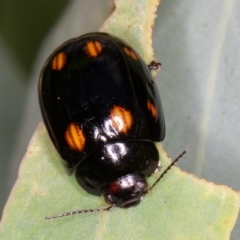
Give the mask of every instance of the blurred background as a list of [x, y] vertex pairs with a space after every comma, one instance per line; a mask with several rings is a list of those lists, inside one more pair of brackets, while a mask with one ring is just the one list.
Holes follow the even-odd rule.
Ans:
[[[20, 162], [26, 150], [29, 141], [34, 131], [33, 127], [37, 125], [35, 117], [35, 112], [28, 116], [29, 120], [35, 122], [27, 132], [26, 139], [20, 141], [20, 134], [22, 134], [23, 120], [26, 115], [26, 109], [28, 90], [30, 83], [30, 77], [34, 62], [41, 43], [49, 30], [56, 21], [68, 3], [66, 0], [40, 1], [22, 0], [24, 1], [8, 0], [0, 0], [0, 100], [0, 177], [0, 209], [1, 213], [11, 189], [16, 179]], [[36, 108], [36, 115], [38, 115], [38, 108]], [[16, 151], [20, 152], [16, 156]], [[37, 94], [37, 89], [34, 93]]]
[[[190, 152], [177, 164], [184, 170], [218, 184], [223, 184], [240, 191], [240, 150], [239, 146], [240, 132], [239, 122], [240, 116], [240, 80], [240, 47], [239, 43], [240, 29], [240, 15], [236, 13], [240, 3], [236, 0], [225, 1], [221, 0], [194, 2], [187, 0], [177, 1], [171, 0], [163, 0], [158, 10], [156, 21], [153, 31], [153, 43], [156, 59], [164, 64], [162, 70], [158, 73], [157, 80], [163, 104], [167, 129], [167, 134], [163, 145], [168, 154], [173, 158], [187, 148]], [[87, 32], [97, 31], [113, 10], [114, 6], [112, 0], [81, 0], [69, 1], [65, 0], [39, 1], [24, 0], [20, 1], [12, 0], [0, 0], [0, 170], [0, 215], [16, 179], [19, 166], [36, 127], [41, 120], [37, 97], [37, 85], [39, 74], [46, 58], [58, 45], [67, 40]], [[239, 239], [240, 231], [240, 225], [239, 220], [230, 239]]]

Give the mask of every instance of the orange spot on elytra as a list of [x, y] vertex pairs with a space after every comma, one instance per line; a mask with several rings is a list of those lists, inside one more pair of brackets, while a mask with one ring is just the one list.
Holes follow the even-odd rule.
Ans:
[[52, 69], [54, 70], [58, 70], [58, 71], [62, 69], [66, 63], [67, 57], [66, 59], [66, 54], [62, 52], [61, 52], [55, 56], [52, 61]]
[[138, 59], [136, 55], [131, 49], [124, 47], [124, 52], [128, 55], [135, 60], [137, 60]]
[[155, 117], [157, 116], [157, 110], [155, 106], [148, 100], [147, 103], [147, 107], [149, 111], [150, 111], [152, 116]]
[[83, 150], [85, 146], [86, 139], [83, 132], [77, 124], [73, 122], [74, 123], [70, 123], [68, 126], [64, 136], [67, 143], [70, 148], [77, 151], [83, 151]]
[[97, 41], [93, 42], [94, 41], [90, 41], [88, 42], [87, 42], [85, 50], [85, 54], [86, 53], [88, 57], [97, 57], [102, 51], [102, 47], [101, 43]]
[[130, 111], [129, 111], [122, 107], [118, 106], [115, 106], [111, 109], [110, 116], [113, 128], [118, 132], [123, 132], [121, 133], [127, 134], [127, 132], [131, 129], [133, 120]]

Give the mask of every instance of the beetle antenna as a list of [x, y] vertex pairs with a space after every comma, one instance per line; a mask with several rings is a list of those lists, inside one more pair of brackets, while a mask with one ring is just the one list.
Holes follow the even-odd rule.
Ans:
[[61, 214], [50, 216], [45, 217], [45, 219], [50, 220], [48, 219], [62, 218], [60, 217], [70, 216], [83, 213], [97, 212], [108, 211], [112, 210], [115, 206], [114, 204], [108, 207], [95, 209], [79, 210], [70, 212], [66, 212]]
[[[70, 216], [83, 213], [90, 213], [97, 212], [110, 211], [117, 206], [114, 204], [113, 204], [109, 206], [104, 208], [91, 209], [83, 210], [79, 210], [70, 212], [66, 212], [61, 214], [50, 216], [45, 217], [45, 219], [49, 220], [50, 219], [60, 218], [63, 217]], [[158, 178], [149, 189], [144, 192], [144, 195], [148, 194], [156, 185], [164, 176], [180, 158], [187, 153], [187, 150], [185, 150], [170, 164]]]
[[164, 176], [172, 167], [180, 158], [187, 153], [187, 150], [184, 150], [174, 161], [170, 164], [158, 178], [149, 189], [144, 192], [144, 195], [148, 194], [156, 185]]

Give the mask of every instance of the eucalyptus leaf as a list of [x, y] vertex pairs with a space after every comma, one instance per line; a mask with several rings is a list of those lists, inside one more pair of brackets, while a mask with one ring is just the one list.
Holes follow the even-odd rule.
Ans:
[[[152, 191], [144, 198], [138, 207], [127, 209], [115, 209], [110, 212], [94, 213], [85, 214], [51, 220], [44, 220], [45, 216], [52, 215], [78, 209], [99, 208], [106, 206], [102, 197], [91, 196], [78, 187], [74, 177], [70, 177], [65, 174], [59, 160], [59, 156], [51, 143], [43, 124], [41, 122], [31, 141], [27, 152], [21, 165], [18, 180], [12, 192], [2, 218], [0, 235], [0, 239], [45, 239], [51, 235], [51, 239], [131, 239], [214, 239], [229, 239], [230, 233], [236, 219], [239, 207], [240, 198], [238, 194], [229, 188], [212, 184], [181, 171], [174, 166]], [[159, 144], [158, 147], [164, 168], [169, 165], [169, 159]], [[158, 174], [150, 178], [152, 184]]]

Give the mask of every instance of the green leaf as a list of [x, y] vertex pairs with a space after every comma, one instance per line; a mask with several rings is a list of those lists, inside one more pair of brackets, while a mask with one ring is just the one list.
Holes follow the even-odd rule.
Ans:
[[150, 62], [153, 60], [152, 37], [152, 27], [154, 23], [155, 14], [159, 1], [155, 0], [148, 0], [150, 1], [142, 0], [119, 0], [115, 2], [116, 6], [116, 10], [104, 24], [100, 30], [106, 32], [108, 32], [125, 40], [130, 43], [133, 48], [137, 50], [140, 55], [146, 62]]
[[[143, 200], [139, 206], [129, 209], [115, 209], [110, 212], [84, 214], [52, 220], [45, 220], [43, 217], [73, 210], [93, 208], [106, 206], [103, 198], [91, 196], [79, 188], [74, 178], [66, 175], [59, 161], [59, 157], [50, 140], [42, 123], [41, 123], [34, 135], [23, 161], [19, 172], [19, 176], [5, 209], [1, 225], [0, 239], [47, 239], [50, 235], [52, 239], [142, 239], [228, 239], [238, 213], [240, 198], [238, 194], [229, 188], [208, 183], [204, 180], [200, 180], [189, 174], [183, 172], [174, 166], [152, 191]], [[158, 147], [161, 155], [161, 160], [165, 168], [169, 164], [169, 160], [159, 143]], [[158, 174], [150, 178], [152, 183], [156, 178]]]
[[[44, 220], [45, 216], [78, 209], [85, 209], [105, 206], [103, 198], [95, 197], [84, 192], [77, 184], [74, 177], [69, 177], [65, 174], [59, 161], [59, 157], [51, 143], [42, 124], [41, 124], [36, 131], [19, 171], [19, 178], [13, 190], [4, 212], [1, 223], [0, 234], [1, 239], [82, 239], [186, 239], [229, 239], [231, 231], [238, 215], [240, 200], [239, 194], [226, 187], [218, 186], [196, 178], [186, 173], [182, 172], [175, 166], [145, 198], [139, 206], [127, 210], [115, 209], [111, 212], [95, 213], [76, 216], [53, 220]], [[150, 47], [145, 48], [149, 38], [145, 35], [151, 35], [150, 26], [140, 28], [138, 37], [133, 36], [133, 44], [130, 39], [136, 23], [140, 26], [144, 22], [153, 23], [154, 12], [151, 11], [154, 1], [141, 1], [142, 9], [138, 7], [137, 21], [129, 26], [132, 30], [123, 33], [122, 37], [135, 47], [139, 52], [146, 51], [151, 52]], [[130, 16], [124, 13], [137, 6], [133, 1], [126, 1], [124, 10], [119, 10], [124, 17], [115, 27], [115, 32], [108, 30], [116, 35], [128, 26], [124, 22], [131, 18], [134, 12], [129, 11]], [[166, 167], [169, 163], [166, 154], [159, 145], [159, 149], [163, 166]], [[152, 59], [152, 53], [143, 53], [145, 60]], [[152, 184], [157, 177], [158, 173], [149, 179]], [[112, 16], [118, 16], [118, 7]], [[121, 6], [119, 0], [116, 6]], [[149, 12], [153, 15], [145, 14]]]

